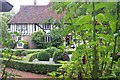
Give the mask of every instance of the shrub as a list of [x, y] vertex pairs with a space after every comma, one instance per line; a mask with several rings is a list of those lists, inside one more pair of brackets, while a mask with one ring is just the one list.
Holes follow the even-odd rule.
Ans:
[[45, 45], [45, 48], [52, 47], [52, 43], [51, 42], [47, 42]]
[[57, 28], [53, 28], [50, 32], [50, 34], [52, 37], [52, 46], [57, 47], [61, 46], [63, 43], [64, 42], [62, 34], [61, 35], [62, 29]]
[[54, 52], [58, 52], [60, 50], [55, 47], [50, 47], [49, 49], [48, 47], [46, 51], [50, 54], [50, 57], [53, 57]]
[[38, 42], [40, 43], [36, 45], [37, 47], [37, 49], [46, 49], [47, 47], [51, 47], [53, 45], [49, 42]]
[[41, 51], [38, 55], [37, 57], [39, 61], [49, 61], [50, 55], [49, 56], [48, 52], [45, 51]]
[[60, 51], [56, 52], [53, 54], [53, 60], [56, 64], [58, 60], [62, 60], [62, 54], [61, 56], [62, 52]]
[[[58, 64], [41, 64], [29, 62], [25, 62], [16, 60], [10, 60], [10, 62], [6, 64], [7, 67], [12, 68], [19, 70], [24, 71], [35, 73], [42, 74], [46, 74], [50, 72], [58, 70], [56, 69], [62, 65]], [[3, 64], [7, 62], [7, 59], [4, 59], [0, 58], [0, 62], [1, 60]]]
[[16, 41], [15, 43], [15, 40], [11, 40], [9, 44], [10, 48], [13, 49], [14, 49]]
[[17, 50], [16, 52], [15, 50], [15, 55], [18, 56], [22, 56], [22, 54], [21, 53], [25, 50]]
[[26, 51], [27, 50], [21, 52], [22, 57], [23, 56], [25, 56], [29, 53]]
[[69, 61], [70, 60], [68, 54], [61, 52], [63, 51], [57, 51], [59, 52], [55, 52], [53, 55], [53, 60], [55, 63], [59, 63], [57, 61], [61, 60], [64, 61]]
[[29, 49], [28, 41], [26, 45], [25, 43], [23, 47], [25, 49]]
[[44, 48], [43, 44], [44, 44], [43, 38], [44, 36], [44, 32], [40, 30], [41, 31], [39, 31], [32, 33], [30, 37], [31, 37], [31, 39], [33, 42], [37, 47], [38, 48], [42, 48], [40, 49]]
[[62, 61], [69, 61], [70, 60], [69, 57], [67, 53], [63, 53], [61, 54], [62, 56]]

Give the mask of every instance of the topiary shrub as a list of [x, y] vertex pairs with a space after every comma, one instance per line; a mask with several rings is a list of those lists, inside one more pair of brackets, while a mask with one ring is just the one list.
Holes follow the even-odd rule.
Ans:
[[47, 51], [41, 51], [38, 55], [37, 57], [39, 61], [49, 61], [50, 56]]
[[58, 52], [60, 50], [58, 48], [54, 47], [50, 47], [49, 49], [48, 47], [46, 51], [50, 54], [51, 59], [53, 56], [54, 52]]
[[60, 62], [56, 62], [60, 60], [63, 61], [69, 61], [70, 60], [68, 54], [61, 51], [57, 51], [59, 52], [55, 52], [53, 55], [53, 60], [55, 63], [59, 63]]

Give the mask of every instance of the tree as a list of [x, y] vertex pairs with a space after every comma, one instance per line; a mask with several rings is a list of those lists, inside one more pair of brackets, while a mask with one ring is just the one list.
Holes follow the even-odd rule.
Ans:
[[40, 30], [40, 31], [35, 32], [30, 35], [32, 36], [30, 36], [32, 41], [34, 42], [38, 49], [39, 48], [43, 48], [44, 46], [44, 38], [43, 40], [44, 36], [45, 33], [44, 32]]
[[9, 12], [7, 13], [0, 13], [0, 31], [1, 41], [3, 41], [7, 38], [11, 36], [8, 35], [8, 22], [10, 19], [11, 18], [14, 16], [15, 12]]
[[50, 34], [52, 38], [52, 46], [57, 47], [61, 46], [63, 43], [63, 36], [61, 34], [61, 29], [57, 27], [57, 28], [52, 29], [52, 32], [51, 30]]

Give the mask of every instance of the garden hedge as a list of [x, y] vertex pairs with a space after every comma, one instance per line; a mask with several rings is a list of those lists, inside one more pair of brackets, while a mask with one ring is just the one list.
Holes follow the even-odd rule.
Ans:
[[12, 60], [8, 63], [6, 63], [7, 61], [7, 59], [0, 58], [0, 62], [1, 60], [4, 65], [5, 63], [7, 67], [12, 68], [23, 71], [35, 73], [40, 74], [44, 74], [54, 71], [58, 70], [56, 69], [62, 65], [59, 64], [41, 64], [29, 62], [25, 62], [16, 60]]
[[54, 52], [58, 52], [60, 50], [58, 48], [54, 47], [50, 47], [45, 50], [50, 54], [51, 59], [53, 56]]
[[36, 58], [37, 58], [38, 53], [30, 53], [32, 54], [28, 54], [24, 59], [23, 57], [23, 61], [27, 62], [31, 62]]

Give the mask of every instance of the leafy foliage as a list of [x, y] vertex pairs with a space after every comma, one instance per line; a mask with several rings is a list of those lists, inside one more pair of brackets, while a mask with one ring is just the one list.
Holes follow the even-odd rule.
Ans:
[[37, 47], [42, 48], [42, 47], [44, 44], [42, 43], [44, 43], [43, 39], [44, 35], [44, 32], [40, 30], [40, 31], [35, 32], [30, 35], [32, 36], [30, 36], [32, 41], [34, 42]]
[[57, 61], [61, 61], [59, 60], [64, 61], [69, 61], [70, 60], [68, 54], [65, 53], [61, 51], [58, 51], [54, 53], [53, 56], [53, 61], [56, 63], [60, 63]]
[[54, 53], [60, 50], [55, 47], [49, 47], [49, 49], [48, 47], [46, 51], [50, 54], [51, 59], [52, 58]]
[[[61, 34], [61, 29], [59, 27], [55, 28], [57, 27], [53, 28], [51, 32], [50, 33], [51, 37], [52, 35], [52, 43], [51, 41], [52, 45], [52, 46], [57, 47], [61, 46], [63, 43], [63, 36]], [[56, 24], [56, 26], [57, 26], [57, 25]]]
[[[119, 33], [119, 28], [118, 27], [120, 24], [118, 23], [120, 19], [119, 16], [119, 2], [115, 3], [116, 2], [108, 3], [110, 2], [106, 3], [98, 2], [100, 3], [95, 2], [91, 2], [87, 3], [83, 2], [79, 3], [80, 2], [72, 2], [64, 3], [60, 2], [62, 3], [52, 3], [54, 4], [53, 9], [55, 9], [57, 13], [60, 13], [64, 11], [66, 12], [64, 19], [62, 20], [65, 28], [63, 32], [61, 32], [65, 35], [69, 34], [67, 33], [72, 33], [74, 38], [75, 38], [75, 43], [79, 43], [78, 44], [76, 51], [72, 53], [72, 58], [71, 62], [66, 65], [62, 66], [65, 67], [67, 76], [65, 77], [75, 78], [79, 76], [79, 78], [88, 77], [92, 77], [90, 78], [96, 79], [102, 76], [107, 76], [111, 75], [114, 76], [118, 75], [114, 73], [114, 68], [116, 65], [116, 61], [115, 63], [114, 59], [117, 54], [116, 54], [119, 50], [117, 46], [119, 46], [119, 38], [120, 36], [116, 35]], [[112, 54], [112, 60], [110, 56], [110, 55]], [[64, 23], [68, 23], [69, 24], [64, 24]]]
[[49, 56], [48, 52], [44, 51], [40, 51], [42, 52], [39, 52], [38, 56], [37, 54], [37, 59], [40, 61], [49, 61], [50, 55]]
[[10, 12], [8, 13], [0, 13], [1, 17], [0, 15], [0, 35], [4, 41], [5, 38], [11, 37], [8, 35], [8, 24], [7, 23], [10, 18], [15, 14], [14, 12]]
[[25, 49], [29, 49], [29, 46], [27, 42], [26, 45], [25, 43], [23, 48]]

